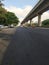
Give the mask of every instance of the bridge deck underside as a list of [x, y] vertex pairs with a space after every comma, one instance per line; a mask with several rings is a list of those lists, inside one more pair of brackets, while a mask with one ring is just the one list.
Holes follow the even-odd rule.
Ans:
[[42, 3], [31, 13], [22, 21], [22, 24], [28, 21], [29, 20], [30, 20], [35, 17], [39, 15], [40, 14], [41, 14], [46, 11], [49, 10], [49, 0], [44, 0], [43, 3]]

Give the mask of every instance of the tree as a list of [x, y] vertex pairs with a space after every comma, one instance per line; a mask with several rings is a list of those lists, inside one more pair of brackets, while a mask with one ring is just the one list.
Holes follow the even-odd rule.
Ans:
[[3, 8], [1, 4], [1, 0], [0, 1], [0, 24], [4, 25], [8, 22], [5, 21], [7, 20], [5, 14], [6, 13], [8, 12], [4, 9], [6, 8]]
[[[12, 12], [8, 12], [7, 10], [5, 10], [5, 8], [2, 7], [0, 7], [0, 24], [3, 24], [3, 22], [4, 22], [4, 25], [6, 24], [6, 25], [11, 25], [11, 24], [17, 25], [19, 21], [16, 15], [13, 13]], [[5, 20], [6, 19], [6, 20]], [[4, 21], [3, 21], [4, 20]]]
[[9, 25], [13, 24], [17, 25], [19, 21], [17, 17], [14, 13], [10, 12], [9, 12], [4, 8], [2, 7], [3, 5], [2, 1], [4, 0], [0, 0], [0, 24], [7, 25]]
[[17, 17], [14, 13], [10, 12], [8, 12], [4, 15], [7, 17], [7, 21], [8, 25], [14, 24], [15, 23], [17, 25], [19, 21]]
[[46, 19], [48, 20], [44, 20], [42, 23], [42, 26], [46, 26], [49, 27], [49, 19]]
[[7, 24], [7, 20], [5, 16], [6, 15], [1, 15], [0, 13], [0, 24], [2, 25], [6, 25]]
[[0, 14], [4, 14], [8, 11], [4, 9], [6, 8], [0, 7]]
[[4, 10], [6, 9], [1, 6], [5, 5], [1, 2], [5, 0], [0, 0], [0, 14], [2, 14], [3, 12], [3, 14], [7, 12], [7, 10]]

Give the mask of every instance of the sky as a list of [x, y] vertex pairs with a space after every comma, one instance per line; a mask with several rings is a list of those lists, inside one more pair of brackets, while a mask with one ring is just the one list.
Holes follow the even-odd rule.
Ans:
[[[5, 6], [4, 5], [5, 9], [6, 9], [11, 12], [15, 13], [15, 15], [19, 18], [20, 22], [21, 24], [21, 22], [30, 11], [38, 2], [40, 0], [4, 0], [3, 2]], [[47, 12], [43, 13], [41, 21], [42, 20], [43, 22], [43, 20], [48, 19], [49, 19], [49, 11], [45, 11]], [[37, 17], [32, 20], [35, 22], [39, 21], [38, 20], [37, 18], [39, 17]]]
[[4, 0], [4, 2], [5, 6], [9, 7], [10, 6], [14, 6], [20, 8], [24, 8], [26, 6], [31, 5], [29, 6], [33, 6], [40, 0]]

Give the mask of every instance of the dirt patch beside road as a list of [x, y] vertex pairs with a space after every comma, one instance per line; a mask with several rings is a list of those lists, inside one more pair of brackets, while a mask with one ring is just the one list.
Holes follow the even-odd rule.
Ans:
[[0, 30], [0, 65], [2, 60], [2, 59], [5, 52], [9, 44], [14, 33], [16, 29], [17, 28], [6, 28], [8, 29], [4, 29]]

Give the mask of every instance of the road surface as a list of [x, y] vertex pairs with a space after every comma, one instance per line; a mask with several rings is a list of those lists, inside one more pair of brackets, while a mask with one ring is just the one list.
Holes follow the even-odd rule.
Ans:
[[44, 29], [40, 28], [34, 28], [28, 27], [30, 28], [22, 27], [18, 27], [16, 30], [16, 31], [12, 39], [10, 44], [7, 49], [6, 53], [5, 53], [3, 61], [2, 60], [2, 65], [49, 65], [49, 29], [46, 29], [42, 28]]

